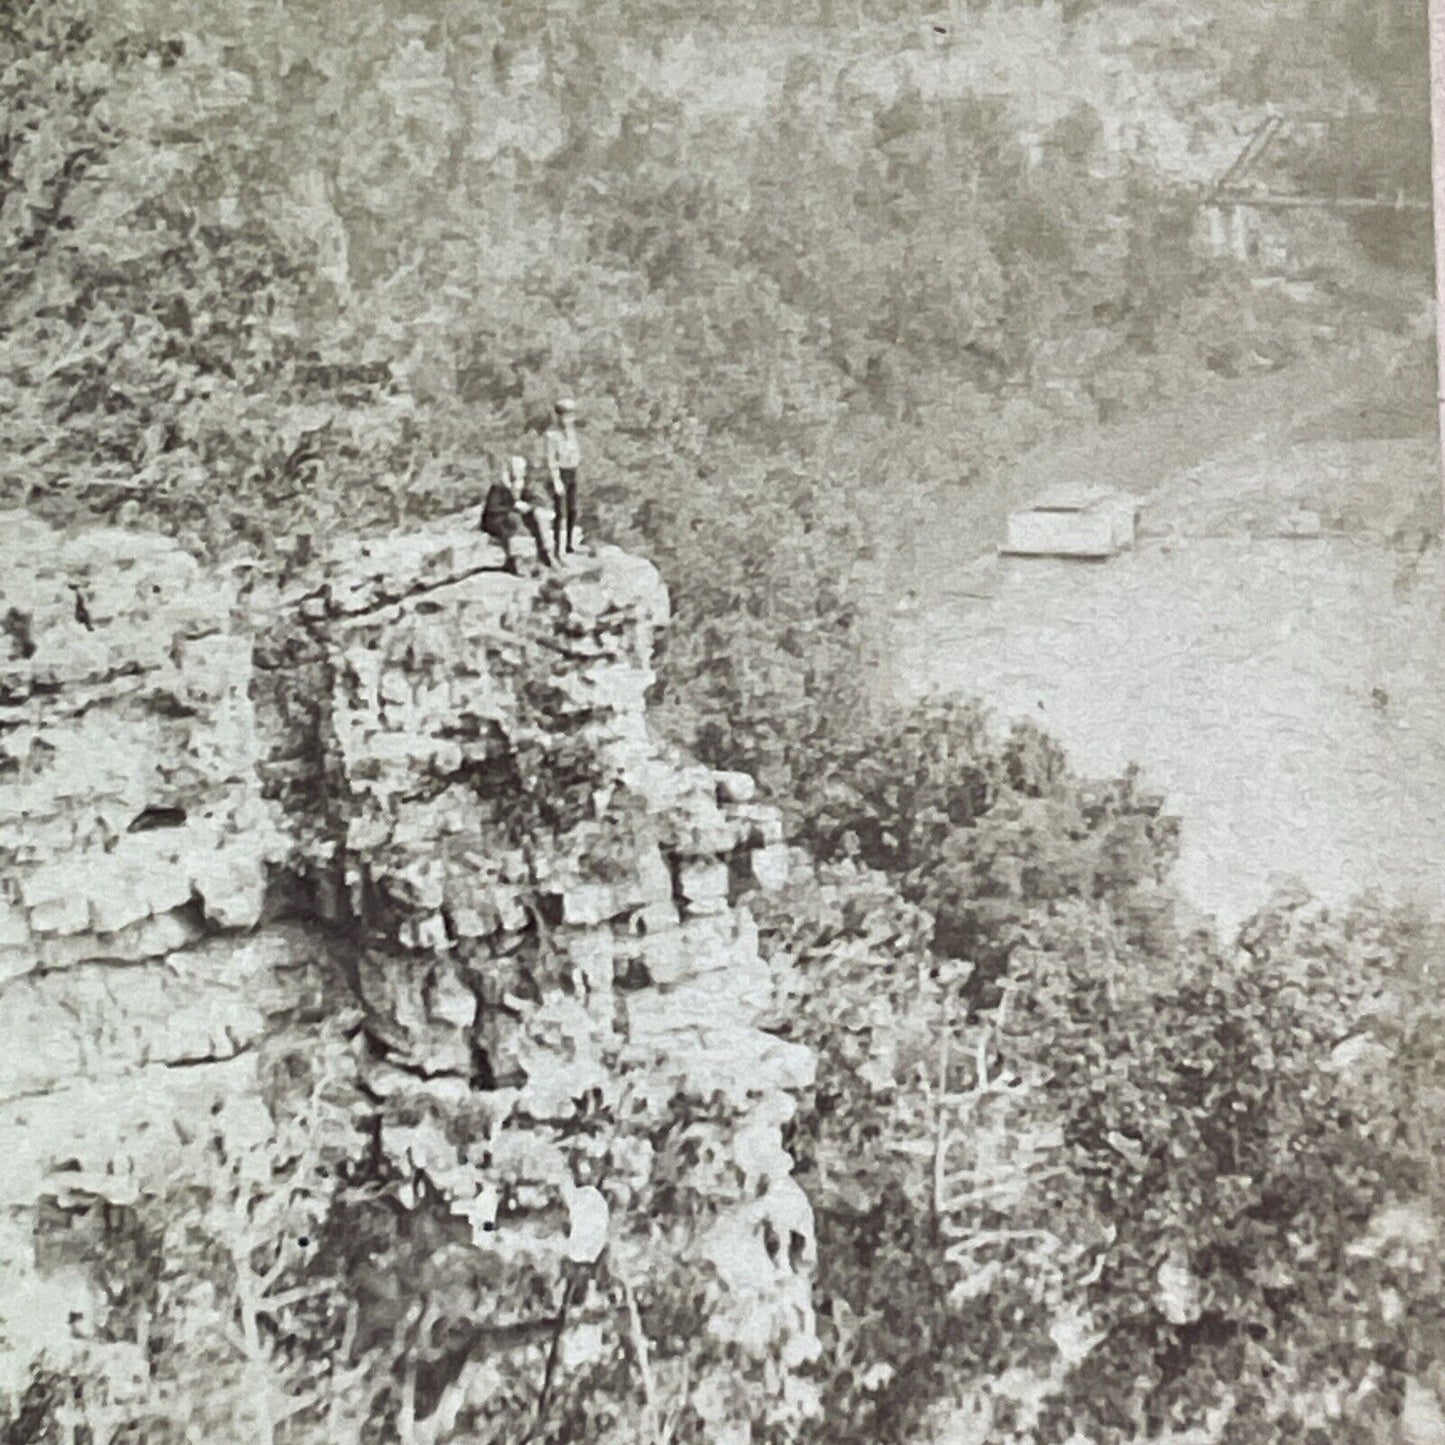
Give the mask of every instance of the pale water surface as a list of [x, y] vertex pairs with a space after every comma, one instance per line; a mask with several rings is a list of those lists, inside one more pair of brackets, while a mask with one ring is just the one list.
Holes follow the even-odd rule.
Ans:
[[1228, 925], [1265, 900], [1275, 879], [1296, 877], [1329, 901], [1344, 902], [1367, 886], [1438, 909], [1445, 905], [1445, 572], [1433, 561], [1406, 579], [1399, 552], [1345, 540], [1192, 538], [1173, 551], [1155, 543], [1102, 565], [1023, 559], [987, 567], [985, 595], [950, 600], [901, 625], [894, 684], [905, 697], [939, 689], [982, 696], [1002, 717], [1034, 717], [1067, 746], [1078, 772], [1112, 775], [1134, 760], [1184, 820], [1183, 853], [1175, 876], [1190, 899]]

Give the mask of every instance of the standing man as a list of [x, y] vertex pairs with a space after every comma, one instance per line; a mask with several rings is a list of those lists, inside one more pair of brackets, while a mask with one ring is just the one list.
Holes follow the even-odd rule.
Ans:
[[575, 428], [575, 402], [564, 397], [555, 403], [553, 422], [545, 434], [545, 455], [554, 495], [556, 508], [553, 521], [554, 553], [558, 556], [573, 551], [577, 518], [577, 475], [580, 459], [580, 450]]

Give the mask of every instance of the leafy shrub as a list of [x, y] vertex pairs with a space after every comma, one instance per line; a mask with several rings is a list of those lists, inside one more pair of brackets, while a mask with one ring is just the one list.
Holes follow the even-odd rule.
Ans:
[[890, 757], [863, 746], [822, 807], [825, 841], [852, 823], [877, 824], [833, 851], [860, 853], [884, 872], [845, 860], [802, 877], [762, 915], [766, 939], [793, 970], [797, 1031], [819, 1051], [820, 1071], [794, 1144], [819, 1216], [818, 1309], [830, 1325], [829, 1434], [844, 1420], [861, 1440], [973, 1439], [1047, 1445], [1080, 1438], [1120, 1445], [1190, 1428], [1217, 1442], [1379, 1440], [1398, 1410], [1407, 1379], [1440, 1368], [1442, 1281], [1436, 1265], [1442, 1050], [1430, 963], [1437, 940], [1411, 918], [1366, 904], [1344, 916], [1285, 898], [1250, 923], [1232, 946], [1179, 928], [1159, 880], [1172, 854], [1173, 828], [1127, 779], [1105, 789], [1070, 778], [1056, 750], [1028, 730], [1000, 739], [972, 710], [928, 707], [897, 728]]

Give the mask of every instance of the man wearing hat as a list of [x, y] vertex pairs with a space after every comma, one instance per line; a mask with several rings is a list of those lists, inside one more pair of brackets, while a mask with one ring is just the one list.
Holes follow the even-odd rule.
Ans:
[[553, 523], [554, 553], [558, 556], [574, 550], [577, 515], [577, 475], [580, 459], [580, 450], [575, 428], [575, 403], [568, 397], [555, 402], [553, 422], [545, 434], [545, 457], [555, 499], [555, 510]]

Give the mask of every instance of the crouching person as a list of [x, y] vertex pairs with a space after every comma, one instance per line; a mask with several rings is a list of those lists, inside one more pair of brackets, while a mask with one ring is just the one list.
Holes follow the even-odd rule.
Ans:
[[504, 548], [506, 556], [506, 570], [514, 575], [520, 574], [521, 539], [524, 532], [531, 537], [539, 561], [546, 566], [552, 564], [544, 531], [529, 495], [526, 458], [513, 456], [499, 479], [490, 486], [483, 508], [481, 528]]

